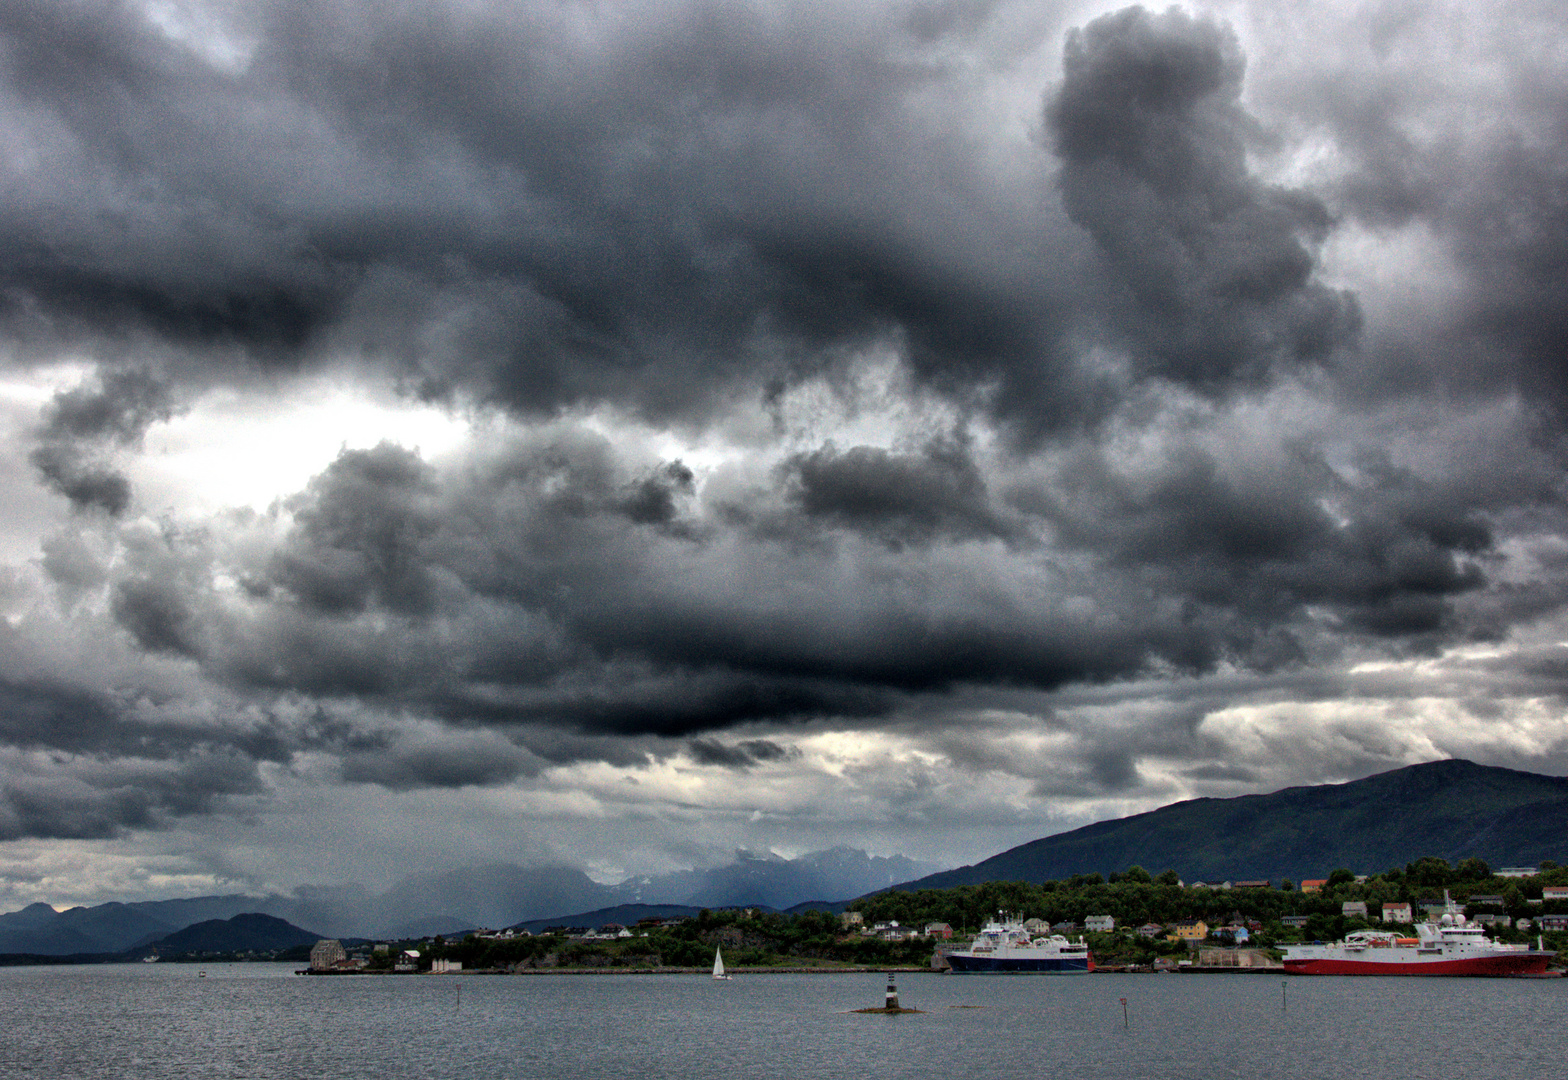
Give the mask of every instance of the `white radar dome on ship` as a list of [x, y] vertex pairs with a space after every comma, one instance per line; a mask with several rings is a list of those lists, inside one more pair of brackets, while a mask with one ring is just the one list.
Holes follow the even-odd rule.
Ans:
[[1446, 926], [1454, 926], [1454, 916], [1451, 914], [1445, 914], [1441, 916], [1441, 925]]

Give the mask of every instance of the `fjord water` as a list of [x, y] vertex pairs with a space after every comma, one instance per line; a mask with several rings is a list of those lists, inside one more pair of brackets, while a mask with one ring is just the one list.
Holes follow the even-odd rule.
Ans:
[[1559, 1076], [1568, 1054], [1568, 980], [1537, 981], [1391, 978], [1286, 978], [1267, 975], [1017, 977], [902, 975], [901, 1002], [921, 1015], [858, 1015], [850, 1010], [881, 1004], [886, 980], [877, 973], [817, 975], [739, 973], [731, 983], [694, 975], [295, 977], [291, 966], [259, 964], [193, 966], [164, 964], [0, 969], [0, 1076], [99, 1078], [475, 1078], [510, 1077], [833, 1078], [942, 1077], [1203, 1078], [1509, 1078]]

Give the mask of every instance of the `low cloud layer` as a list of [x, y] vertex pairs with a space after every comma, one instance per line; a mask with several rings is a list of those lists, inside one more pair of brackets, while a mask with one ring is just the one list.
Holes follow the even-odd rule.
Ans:
[[[460, 860], [577, 861], [602, 878], [720, 860], [738, 846], [801, 852], [841, 843], [938, 862], [969, 861], [1042, 833], [1184, 797], [1338, 780], [1445, 755], [1558, 773], [1568, 769], [1560, 657], [1566, 585], [1560, 272], [1563, 97], [1556, 7], [1252, 9], [948, 3], [660, 5], [636, 13], [532, 4], [383, 7], [297, 0], [262, 4], [11, 3], [0, 18], [8, 186], [0, 204], [0, 475], [16, 504], [0, 586], [0, 839], [15, 897], [37, 897], [38, 864], [70, 866], [78, 898], [156, 892], [156, 884], [92, 883], [74, 860], [94, 843], [161, 867], [166, 881], [288, 887], [304, 850], [367, 866], [402, 841]], [[258, 503], [232, 495], [306, 442], [301, 401], [329, 383], [380, 417]], [[426, 444], [398, 426], [415, 407], [440, 413], [452, 437]], [[238, 453], [234, 417], [270, 432], [261, 452]]]

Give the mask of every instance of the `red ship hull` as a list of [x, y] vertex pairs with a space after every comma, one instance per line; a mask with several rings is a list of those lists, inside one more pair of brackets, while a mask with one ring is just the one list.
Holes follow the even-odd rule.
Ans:
[[1457, 976], [1502, 977], [1543, 973], [1552, 954], [1548, 952], [1533, 952], [1475, 957], [1404, 962], [1392, 961], [1369, 961], [1349, 959], [1316, 959], [1284, 960], [1284, 969], [1287, 974], [1315, 975]]

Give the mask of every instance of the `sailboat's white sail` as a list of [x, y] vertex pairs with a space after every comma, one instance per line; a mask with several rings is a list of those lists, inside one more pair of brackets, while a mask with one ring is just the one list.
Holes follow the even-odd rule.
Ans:
[[718, 980], [726, 980], [730, 978], [725, 971], [720, 948], [716, 946], [712, 978]]

